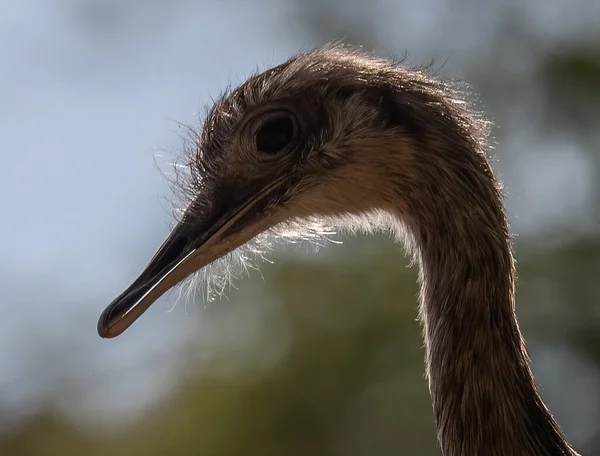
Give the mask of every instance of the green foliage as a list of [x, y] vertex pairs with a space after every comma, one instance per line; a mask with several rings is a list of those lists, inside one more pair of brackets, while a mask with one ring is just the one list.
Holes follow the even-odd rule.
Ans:
[[600, 48], [596, 45], [587, 45], [580, 47], [562, 49], [547, 55], [540, 69], [539, 79], [545, 92], [549, 107], [546, 112], [554, 122], [562, 124], [574, 129], [579, 133], [586, 133], [589, 128], [597, 128], [600, 98]]
[[[271, 303], [241, 303], [232, 307], [231, 312], [245, 305], [278, 306], [287, 321], [292, 343], [282, 359], [259, 375], [244, 375], [243, 369], [232, 374], [205, 374], [190, 377], [177, 392], [120, 435], [101, 437], [87, 434], [51, 415], [43, 414], [31, 420], [15, 433], [0, 440], [0, 454], [13, 455], [183, 455], [196, 454], [220, 456], [247, 455], [345, 455], [438, 454], [430, 402], [424, 376], [422, 343], [416, 308], [415, 270], [406, 268], [394, 245], [386, 243], [380, 253], [357, 257], [348, 249], [348, 256], [317, 264], [295, 261], [284, 262], [267, 272], [266, 287]], [[595, 241], [583, 241], [545, 253], [528, 252], [521, 262], [520, 296], [519, 307], [526, 336], [542, 336], [550, 328], [562, 328], [566, 337], [596, 361], [600, 360], [598, 319], [593, 317], [597, 295], [592, 272], [600, 270], [600, 245]], [[557, 286], [557, 302], [546, 302], [535, 284], [547, 280]], [[215, 355], [214, 364], [231, 355], [225, 349]], [[244, 290], [231, 294], [232, 301], [240, 302]]]

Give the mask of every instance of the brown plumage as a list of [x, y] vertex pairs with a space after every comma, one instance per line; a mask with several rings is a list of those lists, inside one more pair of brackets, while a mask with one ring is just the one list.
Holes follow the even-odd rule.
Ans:
[[220, 99], [209, 112], [202, 132], [189, 156], [190, 175], [186, 182], [191, 199], [184, 215], [141, 276], [105, 310], [98, 325], [102, 337], [114, 337], [128, 327], [160, 295], [195, 272], [264, 233], [306, 220], [341, 220], [367, 229], [390, 228], [409, 249], [419, 266], [420, 312], [426, 346], [426, 366], [438, 437], [444, 456], [534, 456], [575, 455], [537, 392], [514, 311], [515, 270], [510, 235], [499, 184], [485, 155], [487, 123], [468, 108], [460, 93], [447, 84], [429, 77], [425, 69], [408, 69], [397, 63], [339, 47], [331, 47], [299, 55], [249, 80]]

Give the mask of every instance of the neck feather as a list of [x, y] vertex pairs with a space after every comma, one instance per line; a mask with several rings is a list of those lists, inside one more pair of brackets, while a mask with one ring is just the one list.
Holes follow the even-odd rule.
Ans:
[[498, 230], [483, 229], [476, 215], [480, 208], [463, 208], [472, 215], [469, 220], [440, 219], [427, 227], [426, 239], [420, 247], [421, 317], [424, 328], [428, 377], [439, 439], [445, 456], [473, 455], [572, 455], [558, 426], [541, 400], [528, 364], [528, 358], [514, 312], [514, 267], [504, 219], [497, 220]]
[[401, 176], [396, 182], [409, 182], [410, 187], [398, 190], [403, 200], [400, 211], [414, 237], [420, 267], [421, 303], [420, 311], [426, 347], [427, 371], [439, 441], [445, 456], [484, 455], [575, 455], [540, 397], [528, 364], [528, 357], [514, 312], [515, 269], [509, 231], [498, 183], [479, 144], [456, 128], [444, 133], [445, 145], [438, 139], [425, 137], [413, 148], [409, 176]]

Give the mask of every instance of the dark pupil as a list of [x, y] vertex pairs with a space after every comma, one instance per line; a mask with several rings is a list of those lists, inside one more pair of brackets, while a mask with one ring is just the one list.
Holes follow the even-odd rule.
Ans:
[[292, 121], [289, 117], [280, 117], [268, 121], [261, 126], [256, 135], [256, 143], [258, 151], [271, 154], [280, 151], [289, 144], [293, 137], [294, 131], [294, 125]]

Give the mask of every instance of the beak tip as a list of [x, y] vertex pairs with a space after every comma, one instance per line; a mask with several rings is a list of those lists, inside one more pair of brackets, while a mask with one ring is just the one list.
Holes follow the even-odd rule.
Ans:
[[110, 305], [104, 311], [101, 315], [98, 321], [97, 326], [97, 330], [100, 337], [106, 339], [113, 338], [118, 334], [111, 330], [111, 326], [109, 323], [111, 319], [112, 310]]
[[108, 329], [99, 322], [98, 327], [98, 333], [100, 337], [105, 339], [112, 338]]

